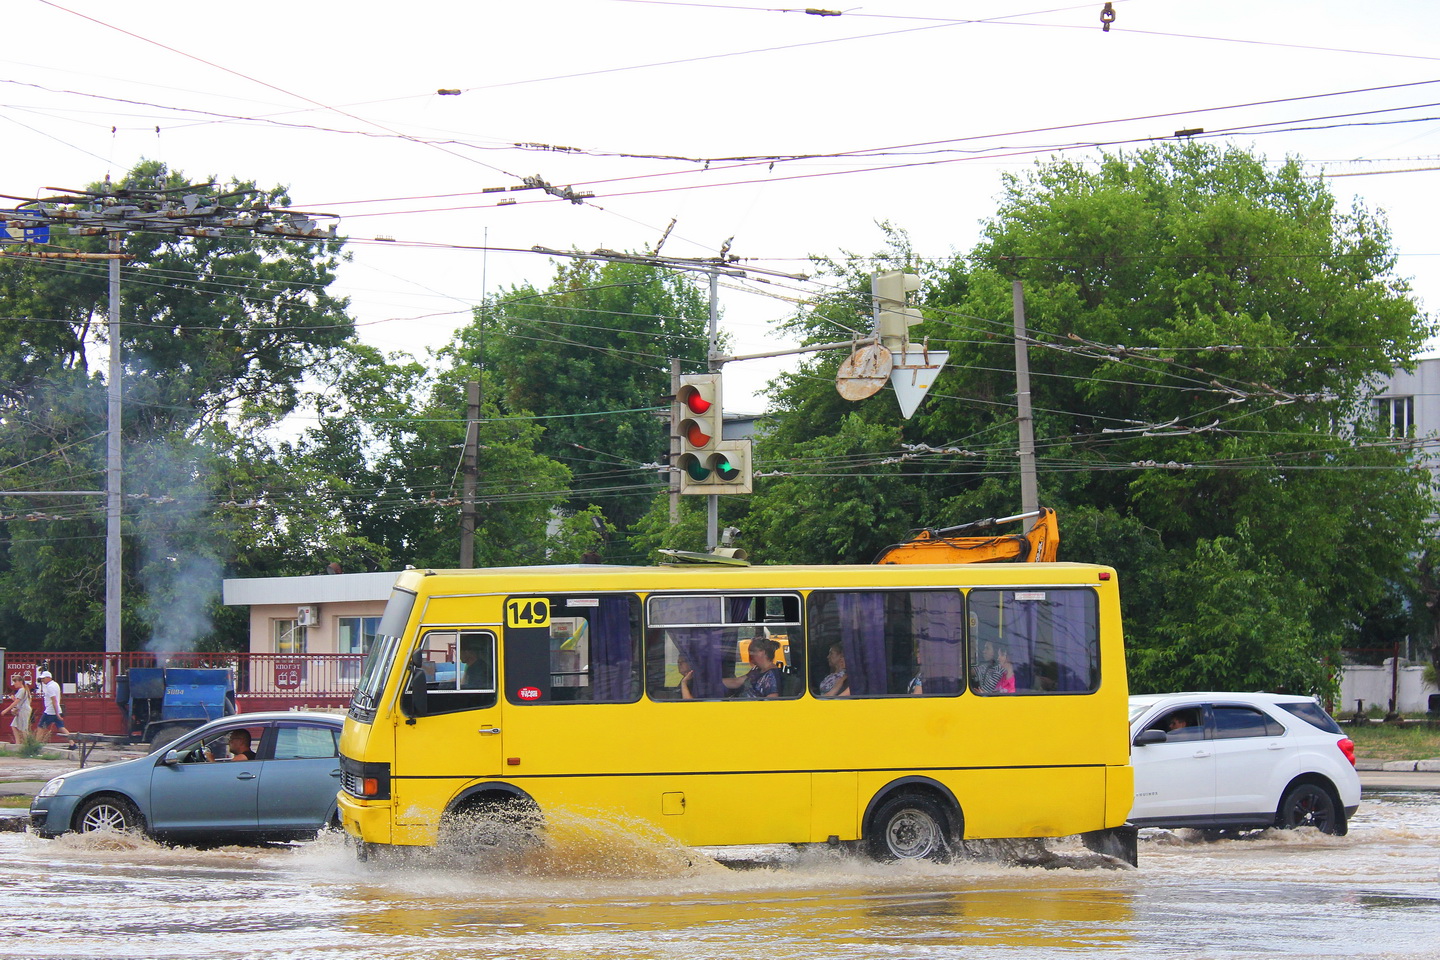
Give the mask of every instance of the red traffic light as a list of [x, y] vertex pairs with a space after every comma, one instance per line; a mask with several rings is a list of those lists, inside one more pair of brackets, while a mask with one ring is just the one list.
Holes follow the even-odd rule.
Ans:
[[[690, 411], [696, 414], [703, 414], [711, 408], [712, 402], [705, 397], [695, 385], [688, 384], [681, 387], [676, 398]], [[696, 445], [702, 445], [706, 440]]]

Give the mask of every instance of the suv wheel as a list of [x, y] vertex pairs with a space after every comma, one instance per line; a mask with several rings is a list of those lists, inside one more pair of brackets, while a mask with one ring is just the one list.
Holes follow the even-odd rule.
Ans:
[[1309, 826], [1327, 834], [1344, 835], [1347, 831], [1347, 824], [1331, 793], [1320, 785], [1306, 782], [1292, 786], [1282, 798], [1277, 815], [1276, 825], [1284, 829]]

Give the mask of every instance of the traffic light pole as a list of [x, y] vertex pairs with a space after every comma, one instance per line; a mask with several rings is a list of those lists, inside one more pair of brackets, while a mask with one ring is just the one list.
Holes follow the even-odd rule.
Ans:
[[[709, 275], [709, 318], [707, 338], [707, 355], [710, 373], [720, 373], [723, 363], [717, 362], [718, 318], [719, 311], [718, 292], [719, 270], [710, 270]], [[719, 494], [709, 494], [707, 498], [707, 550], [712, 552], [719, 546], [719, 531], [718, 514]], [[719, 437], [723, 439], [723, 413], [718, 419], [722, 431]]]

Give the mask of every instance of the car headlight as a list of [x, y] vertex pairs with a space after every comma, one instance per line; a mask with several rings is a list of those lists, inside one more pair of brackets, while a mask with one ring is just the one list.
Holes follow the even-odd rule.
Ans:
[[36, 794], [36, 798], [43, 798], [53, 796], [59, 793], [65, 782], [66, 777], [56, 777], [47, 782]]

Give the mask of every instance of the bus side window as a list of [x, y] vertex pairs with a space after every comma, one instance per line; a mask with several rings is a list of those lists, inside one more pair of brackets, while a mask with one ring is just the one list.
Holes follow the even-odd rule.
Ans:
[[505, 601], [505, 684], [507, 700], [520, 705], [574, 702], [627, 703], [639, 698], [641, 685], [639, 600], [633, 593], [589, 593], [572, 595], [510, 596]]
[[1098, 600], [1094, 589], [1049, 587], [1024, 590], [972, 589], [968, 596], [970, 631], [970, 688], [981, 695], [1029, 694], [1080, 694], [1094, 692], [1099, 686], [1099, 627]]
[[956, 589], [925, 590], [815, 591], [809, 597], [811, 693], [817, 697], [835, 696], [838, 689], [851, 698], [918, 695], [931, 696], [956, 696], [962, 691], [963, 598]]
[[496, 662], [496, 638], [490, 631], [462, 631], [446, 630], [422, 632], [420, 645], [421, 665], [426, 681], [426, 714], [430, 715], [491, 707], [497, 703]]
[[[799, 594], [652, 594], [646, 601], [646, 681], [651, 700], [690, 700], [795, 698], [803, 693], [804, 635], [800, 618], [801, 604]], [[773, 674], [752, 673], [751, 649], [772, 650]], [[749, 675], [752, 682], [740, 683]]]

